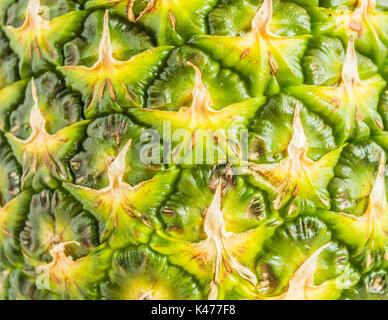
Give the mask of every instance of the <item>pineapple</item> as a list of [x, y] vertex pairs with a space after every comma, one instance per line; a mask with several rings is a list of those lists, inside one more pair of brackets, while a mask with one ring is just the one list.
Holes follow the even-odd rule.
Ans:
[[0, 299], [247, 299], [251, 300], [328, 299], [388, 299], [388, 218], [386, 166], [388, 141], [388, 2], [383, 0], [0, 0]]

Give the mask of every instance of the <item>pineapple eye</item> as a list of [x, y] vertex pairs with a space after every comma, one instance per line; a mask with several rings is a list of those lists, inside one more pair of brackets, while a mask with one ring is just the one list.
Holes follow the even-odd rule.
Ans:
[[[219, 2], [209, 14], [209, 20], [210, 32], [212, 35], [231, 36], [241, 36], [247, 33], [251, 30], [252, 19], [259, 10], [261, 1], [257, 1], [253, 4], [246, 1], [241, 1], [238, 6], [232, 2]], [[310, 17], [303, 7], [304, 5], [295, 0], [295, 3], [278, 1], [273, 1], [273, 15], [269, 25], [270, 31], [279, 36], [286, 37], [310, 33]]]
[[[345, 58], [345, 51], [341, 42], [338, 38], [334, 38], [323, 36], [314, 38], [310, 41], [308, 47], [302, 60], [302, 65], [305, 72], [305, 81], [307, 84], [324, 86], [337, 86], [341, 81], [341, 74], [342, 68]], [[378, 72], [378, 69], [374, 63], [368, 58], [357, 53], [358, 67], [359, 78], [363, 80], [370, 78]]]
[[166, 122], [171, 129], [171, 137], [167, 138], [172, 145], [166, 156], [168, 163], [191, 166], [195, 164], [204, 163], [211, 165], [228, 161], [240, 162], [242, 147], [240, 143], [243, 139], [244, 130], [264, 101], [263, 97], [252, 98], [225, 107], [221, 109], [213, 106], [212, 96], [204, 83], [201, 70], [190, 61], [184, 62], [194, 70], [195, 79], [192, 91], [192, 99], [190, 107], [183, 106], [177, 111], [154, 110], [147, 108], [133, 108], [128, 111], [136, 120], [157, 130], [160, 136], [164, 136]]
[[[114, 160], [127, 141], [131, 140], [131, 146], [127, 153], [126, 160], [127, 165], [123, 179], [131, 184], [136, 184], [149, 179], [163, 169], [163, 164], [159, 164], [161, 159], [155, 159], [155, 163], [146, 164], [141, 161], [140, 152], [146, 143], [141, 140], [145, 128], [136, 124], [127, 116], [116, 114], [97, 119], [90, 123], [87, 130], [87, 137], [83, 143], [83, 150], [74, 156], [70, 161], [70, 165], [75, 177], [75, 183], [79, 185], [101, 189], [109, 185], [107, 168]], [[162, 150], [159, 142], [155, 141], [155, 149]]]
[[[0, 29], [0, 89], [15, 84], [20, 78], [18, 70], [18, 59], [16, 54], [10, 49], [8, 41], [3, 31]], [[0, 12], [0, 24], [2, 24], [1, 21], [3, 19]], [[1, 13], [1, 7], [0, 10]]]
[[[382, 117], [382, 119], [384, 126], [384, 131], [374, 132], [373, 135], [373, 140], [386, 151], [388, 150], [388, 136], [385, 130], [387, 128], [388, 122], [388, 87], [386, 87], [380, 98], [380, 102], [378, 108], [378, 110]], [[388, 80], [387, 76], [385, 79]], [[388, 62], [388, 58], [387, 61]]]
[[40, 294], [48, 292], [53, 294], [63, 300], [91, 300], [100, 299], [101, 295], [95, 283], [99, 283], [104, 279], [106, 270], [108, 269], [112, 258], [112, 250], [104, 244], [96, 248], [85, 256], [75, 260], [67, 251], [67, 247], [72, 245], [79, 246], [80, 244], [74, 241], [60, 243], [50, 250], [52, 261], [48, 263], [43, 262], [30, 257], [26, 257], [26, 270], [32, 277], [36, 277], [36, 286], [39, 290]]
[[256, 96], [263, 94], [271, 95], [279, 92], [279, 86], [284, 86], [302, 83], [303, 79], [302, 69], [300, 65], [300, 60], [305, 50], [310, 32], [310, 24], [308, 15], [303, 9], [294, 4], [289, 4], [290, 10], [283, 8], [286, 19], [286, 25], [294, 25], [295, 21], [293, 17], [294, 12], [301, 24], [307, 25], [307, 27], [297, 28], [295, 32], [283, 36], [282, 32], [278, 34], [272, 32], [271, 27], [271, 23], [277, 23], [273, 16], [274, 6], [271, 0], [264, 0], [261, 5], [251, 17], [249, 32], [244, 34], [230, 35], [206, 35], [193, 38], [189, 43], [210, 54], [212, 58], [221, 63], [222, 65], [237, 71], [248, 80], [249, 78], [250, 93]]
[[47, 290], [41, 290], [37, 288], [35, 279], [29, 276], [19, 269], [10, 272], [7, 276], [6, 281], [6, 297], [10, 300], [60, 300], [60, 296], [57, 295]]
[[315, 217], [304, 217], [292, 222], [288, 222], [276, 230], [274, 234], [264, 245], [264, 249], [259, 255], [256, 267], [258, 278], [258, 292], [266, 299], [336, 299], [340, 297], [343, 290], [352, 287], [359, 279], [357, 272], [350, 266], [348, 253], [345, 247], [330, 241], [331, 235], [325, 224]]
[[[318, 208], [328, 208], [330, 204], [327, 187], [334, 174], [333, 171], [343, 147], [335, 149], [335, 143], [331, 128], [326, 125], [319, 117], [309, 112], [296, 100], [290, 96], [281, 95], [271, 98], [265, 107], [259, 110], [259, 117], [252, 122], [251, 145], [257, 139], [260, 145], [265, 145], [267, 151], [262, 158], [253, 157], [245, 170], [249, 181], [256, 186], [269, 192], [272, 206], [275, 210], [279, 210], [280, 214], [286, 219], [293, 219], [301, 213], [313, 212]], [[279, 154], [284, 155], [280, 160], [277, 159]], [[275, 132], [283, 132], [276, 136]], [[325, 172], [320, 168], [325, 167]]]
[[[14, 8], [9, 8], [11, 13], [13, 9], [17, 12], [16, 16], [8, 15], [12, 18], [7, 21], [3, 29], [10, 42], [10, 46], [15, 52], [20, 60], [19, 65], [19, 72], [22, 77], [28, 77], [35, 73], [40, 73], [48, 69], [50, 64], [57, 65], [62, 63], [61, 51], [59, 49], [64, 43], [70, 40], [73, 36], [78, 24], [82, 21], [85, 15], [84, 12], [76, 10], [78, 5], [74, 7], [75, 11], [71, 11], [67, 13], [54, 10], [52, 15], [50, 9], [50, 20], [46, 20], [40, 13], [40, 0], [28, 0], [26, 8], [20, 9], [16, 3]], [[20, 24], [21, 16], [23, 20]]]
[[[38, 11], [38, 15], [43, 16], [44, 18], [49, 20], [60, 16], [72, 11], [80, 9], [80, 5], [74, 0], [65, 0], [51, 1], [41, 0], [40, 5]], [[28, 1], [18, 1], [7, 5], [9, 6], [6, 12], [6, 19], [4, 22], [9, 25], [16, 27], [20, 27], [25, 20], [26, 12], [28, 5]], [[5, 0], [4, 2], [10, 2], [9, 0]]]
[[0, 206], [0, 268], [4, 269], [7, 268], [14, 268], [22, 265], [23, 258], [21, 254], [21, 248], [18, 239], [19, 235], [23, 228], [23, 223], [26, 218], [26, 213], [32, 196], [30, 191], [23, 191], [11, 200], [7, 202], [4, 206]]
[[220, 180], [222, 184], [222, 195], [224, 196], [228, 193], [230, 189], [232, 189], [236, 187], [236, 176], [235, 176], [233, 171], [233, 167], [231, 163], [226, 163], [228, 164], [223, 164], [214, 166], [212, 175], [209, 181], [209, 185], [210, 189], [214, 194], [215, 193], [219, 182]]
[[166, 258], [156, 253], [144, 246], [136, 248], [131, 248], [115, 253], [112, 264], [113, 267], [109, 274], [109, 279], [101, 285], [101, 289], [103, 298], [111, 300], [160, 300], [183, 299], [202, 299], [201, 290], [196, 280], [190, 275], [179, 268], [169, 263]]
[[212, 200], [220, 178], [223, 182], [223, 208], [226, 230], [234, 232], [244, 232], [260, 225], [271, 215], [261, 192], [251, 187], [245, 185], [244, 179], [240, 177], [231, 176], [227, 173], [230, 169], [229, 165], [210, 168], [203, 167], [191, 170], [182, 170], [174, 192], [169, 196], [160, 211], [161, 216], [165, 225], [165, 231], [175, 238], [190, 241], [198, 241], [203, 240], [206, 236], [203, 229], [203, 220], [206, 214], [206, 211]]
[[[99, 58], [99, 51], [102, 41], [102, 35], [104, 27], [104, 12], [99, 10], [90, 14], [84, 21], [82, 30], [76, 38], [68, 42], [64, 46], [64, 65], [81, 65], [89, 67], [93, 66]], [[113, 59], [124, 61], [128, 60], [135, 55], [154, 47], [153, 41], [149, 35], [136, 26], [129, 24], [113, 15], [109, 17], [109, 33]]]
[[[385, 34], [384, 35], [387, 25], [388, 19], [384, 1], [357, 0], [349, 7], [344, 6], [337, 9], [328, 3], [327, 8], [319, 7], [312, 7], [308, 9], [312, 19], [312, 30], [314, 34], [321, 35], [334, 36], [340, 38], [344, 44], [347, 43], [350, 37], [356, 37], [355, 44], [358, 51], [372, 59], [372, 61], [380, 68], [388, 56], [388, 40]], [[341, 8], [344, 10], [338, 10]]]
[[8, 299], [8, 295], [9, 277], [9, 271], [7, 270], [5, 270], [0, 272], [0, 299], [2, 300], [6, 300]]
[[[167, 228], [166, 232], [158, 231], [151, 239], [150, 245], [155, 251], [169, 256], [172, 263], [180, 266], [190, 273], [197, 275], [201, 282], [206, 284], [207, 298], [212, 299], [252, 299], [256, 297], [256, 289], [257, 281], [253, 271], [252, 261], [247, 257], [254, 257], [261, 249], [264, 241], [271, 236], [274, 230], [281, 222], [276, 213], [270, 214], [264, 219], [249, 215], [248, 208], [252, 201], [260, 201], [260, 193], [252, 188], [247, 188], [243, 180], [238, 178], [235, 189], [231, 189], [223, 196], [223, 177], [219, 177], [214, 195], [209, 189], [206, 193], [207, 199], [203, 193], [199, 203], [200, 190], [211, 178], [211, 172], [204, 170], [195, 172], [186, 170], [182, 172], [181, 179], [178, 183], [178, 192], [173, 195], [162, 210], [163, 218], [166, 224], [178, 225], [181, 233], [176, 232], [175, 228]], [[197, 217], [191, 217], [182, 210], [189, 210], [197, 213]], [[196, 204], [189, 197], [195, 198], [201, 207], [190, 207]], [[184, 203], [182, 207], [175, 205], [180, 202]], [[197, 230], [203, 225], [203, 230]], [[186, 232], [187, 228], [191, 232]]]
[[344, 291], [342, 298], [343, 299], [372, 300], [386, 300], [388, 296], [388, 283], [387, 285], [388, 277], [387, 272], [383, 269], [377, 269], [364, 274], [363, 276], [358, 284], [353, 288]]
[[[126, 158], [133, 140], [129, 139], [117, 154], [114, 160], [107, 165], [108, 186], [97, 190], [68, 183], [63, 185], [73, 196], [81, 202], [85, 209], [92, 213], [99, 220], [100, 233], [99, 237], [101, 242], [109, 241], [111, 247], [116, 249], [125, 247], [130, 244], [138, 244], [148, 242], [150, 234], [152, 233], [154, 228], [160, 228], [160, 222], [156, 213], [164, 201], [167, 195], [171, 192], [172, 186], [179, 172], [175, 167], [168, 170], [162, 171], [151, 179], [142, 182], [135, 185], [131, 185], [124, 181], [124, 177], [126, 170]], [[143, 197], [145, 193], [148, 197]]]
[[[82, 103], [77, 95], [68, 90], [64, 84], [54, 72], [47, 72], [33, 80], [36, 88], [39, 109], [46, 120], [46, 128], [49, 134], [54, 134], [63, 128], [73, 123], [83, 120], [82, 111]], [[19, 98], [18, 105], [14, 107], [10, 115], [10, 131], [17, 137], [25, 139], [29, 137], [31, 133], [30, 118], [31, 109], [35, 103], [32, 94], [32, 80], [26, 86], [22, 86], [22, 83], [19, 84]]]
[[7, 144], [3, 136], [0, 133], [0, 197], [0, 206], [3, 206], [10, 200], [20, 193], [20, 171], [16, 161], [12, 155], [11, 149]]
[[67, 254], [75, 259], [85, 256], [89, 252], [98, 245], [98, 230], [96, 221], [87, 213], [82, 211], [82, 206], [75, 202], [73, 197], [63, 190], [58, 190], [54, 192], [43, 190], [38, 194], [33, 196], [25, 228], [21, 234], [21, 244], [24, 252], [29, 257], [42, 262], [50, 262], [52, 258], [50, 251], [59, 244], [71, 241], [75, 241], [80, 244], [76, 246], [67, 246]]
[[[112, 23], [115, 31], [118, 24], [115, 20], [110, 24], [109, 11], [105, 10], [105, 14], [98, 12], [89, 16], [85, 23], [85, 33], [91, 32], [87, 28], [91, 26], [94, 34], [98, 29], [102, 30], [97, 45], [93, 43], [89, 45], [86, 40], [75, 40], [69, 47], [67, 51], [70, 56], [69, 63], [78, 63], [82, 65], [69, 65], [58, 67], [58, 71], [63, 75], [67, 84], [74, 90], [80, 93], [85, 104], [84, 112], [87, 119], [113, 112], [122, 112], [129, 108], [138, 108], [144, 106], [144, 92], [147, 86], [158, 70], [172, 47], [158, 47], [147, 50], [151, 46], [143, 42], [144, 36], [139, 36], [129, 28], [120, 28], [122, 33], [110, 32]], [[121, 43], [121, 38], [130, 39], [128, 48], [124, 47], [115, 48], [115, 43]], [[89, 62], [90, 55], [97, 55], [94, 62], [90, 67], [82, 64]], [[71, 57], [77, 49], [76, 47], [86, 41], [86, 44], [82, 44], [76, 59]], [[87, 56], [82, 52], [82, 47], [85, 48]], [[84, 58], [88, 58], [79, 60], [80, 55]], [[95, 19], [100, 22], [96, 25]]]
[[182, 45], [193, 36], [206, 33], [206, 17], [215, 2], [214, 0], [197, 0], [189, 2], [185, 0], [137, 0], [133, 1], [129, 0], [112, 1], [108, 0], [88, 0], [84, 6], [88, 9], [93, 9], [101, 7], [108, 7], [114, 13], [153, 32], [157, 41], [158, 45]]
[[352, 36], [349, 40], [341, 73], [341, 81], [338, 85], [332, 86], [309, 85], [293, 86], [287, 88], [286, 91], [306, 104], [307, 108], [322, 117], [333, 129], [337, 144], [341, 144], [350, 139], [356, 141], [361, 141], [366, 139], [375, 132], [382, 131], [384, 127], [383, 121], [378, 111], [379, 98], [384, 89], [386, 84], [382, 77], [374, 72], [373, 68], [365, 68], [368, 70], [366, 79], [361, 79], [358, 65], [359, 61], [357, 52], [355, 50], [355, 40]]
[[367, 286], [371, 293], [378, 294], [383, 294], [387, 292], [387, 276], [386, 272], [382, 271], [374, 273], [373, 273], [367, 277]]
[[[280, 161], [279, 154], [283, 159], [287, 154], [287, 148], [293, 134], [293, 123], [294, 107], [297, 102], [295, 98], [290, 95], [280, 94], [270, 98], [262, 108], [258, 112], [256, 117], [251, 123], [250, 134], [251, 132], [251, 143], [258, 146], [259, 150], [252, 154], [252, 158], [256, 158], [254, 162], [269, 162]], [[335, 149], [336, 145], [333, 133], [333, 129], [325, 123], [326, 122], [299, 102], [300, 110], [300, 115], [306, 137], [309, 143], [309, 147], [306, 155], [313, 160], [317, 160], [325, 154]], [[281, 134], [276, 134], [276, 132], [281, 132]]]
[[257, 273], [259, 274], [260, 278], [259, 282], [257, 287], [259, 292], [264, 295], [271, 295], [275, 292], [279, 285], [279, 279], [275, 276], [271, 265], [266, 263], [262, 263], [257, 266]]
[[378, 167], [379, 161], [379, 156], [383, 150], [377, 144], [370, 142], [365, 142], [358, 144], [350, 144], [346, 146], [338, 162], [335, 172], [335, 176], [329, 186], [329, 192], [333, 195], [332, 202], [332, 211], [343, 212], [356, 216], [360, 216], [366, 209], [368, 202], [369, 194], [373, 186], [375, 173]]
[[189, 46], [183, 46], [172, 51], [170, 56], [166, 62], [166, 66], [158, 77], [148, 89], [148, 94], [147, 107], [160, 110], [177, 111], [183, 106], [190, 106], [192, 101], [192, 91], [195, 80], [195, 76], [192, 68], [185, 63], [189, 61], [200, 68], [204, 83], [210, 94], [212, 101], [212, 108], [219, 109], [248, 98], [250, 98], [245, 84], [238, 75], [230, 70], [221, 69], [219, 65], [210, 59], [210, 57], [201, 51]]
[[[23, 140], [18, 137], [12, 132], [8, 132], [6, 135], [8, 142], [11, 146], [22, 169], [21, 185], [22, 189], [31, 187], [38, 191], [46, 187], [55, 188], [59, 186], [59, 181], [71, 181], [71, 177], [65, 159], [73, 153], [84, 134], [83, 130], [87, 122], [81, 121], [61, 129], [51, 135], [47, 130], [51, 123], [43, 115], [40, 109], [40, 98], [37, 91], [34, 78], [33, 77], [27, 91], [31, 93], [31, 107], [29, 111], [29, 122], [30, 131]], [[18, 131], [18, 124], [14, 129]], [[38, 159], [42, 160], [38, 164]], [[22, 116], [26, 116], [25, 112]]]
[[[365, 182], [372, 180], [371, 186], [366, 185], [367, 193], [367, 199], [361, 199], [366, 201], [358, 208], [349, 208], [349, 203], [344, 202], [344, 209], [349, 211], [354, 214], [348, 214], [341, 211], [337, 212], [334, 211], [326, 212], [317, 211], [317, 215], [331, 227], [334, 235], [351, 249], [351, 256], [360, 270], [368, 271], [385, 266], [388, 259], [388, 252], [386, 247], [388, 224], [388, 209], [386, 201], [385, 173], [385, 153], [380, 150], [378, 157], [378, 170], [368, 169], [370, 176], [364, 175]], [[345, 195], [351, 191], [356, 196], [361, 197], [365, 192], [364, 188], [353, 185], [353, 190], [345, 190]], [[340, 168], [344, 177], [357, 178], [344, 165]], [[343, 181], [339, 180], [338, 186]], [[359, 209], [358, 213], [355, 209]], [[357, 147], [352, 150], [357, 150]]]
[[307, 84], [318, 85], [333, 86], [337, 85], [340, 81], [342, 66], [345, 56], [343, 47], [340, 39], [321, 36], [310, 40], [304, 56], [302, 59], [302, 65], [304, 69], [305, 81]]

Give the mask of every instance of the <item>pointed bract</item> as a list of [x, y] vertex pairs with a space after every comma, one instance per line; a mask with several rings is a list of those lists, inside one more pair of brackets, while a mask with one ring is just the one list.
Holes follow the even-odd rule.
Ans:
[[4, 32], [10, 40], [10, 46], [16, 53], [20, 59], [19, 66], [19, 71], [22, 76], [30, 75], [31, 73], [39, 72], [47, 68], [48, 64], [58, 65], [62, 62], [61, 57], [61, 53], [58, 46], [64, 43], [73, 37], [86, 13], [79, 11], [74, 11], [55, 18], [49, 21], [45, 20], [40, 14], [40, 0], [29, 0], [23, 25], [17, 28], [8, 25], [4, 26]]
[[318, 212], [318, 214], [333, 230], [333, 234], [346, 244], [352, 249], [351, 253], [363, 270], [368, 271], [375, 267], [384, 266], [388, 265], [388, 238], [387, 234], [388, 226], [388, 209], [386, 199], [386, 192], [384, 176], [385, 158], [384, 152], [381, 156], [377, 175], [369, 196], [369, 202], [363, 214], [359, 216], [338, 212], [326, 211]]
[[209, 289], [208, 294], [208, 299], [225, 299], [235, 291], [238, 296], [247, 299], [251, 299], [255, 297], [257, 280], [255, 275], [252, 271], [252, 259], [262, 247], [264, 240], [271, 236], [275, 228], [281, 222], [275, 218], [262, 225], [242, 233], [237, 234], [225, 231], [225, 222], [221, 207], [222, 182], [220, 178], [212, 202], [206, 210], [204, 220], [204, 230], [206, 238], [198, 242], [188, 242], [170, 237], [160, 232], [151, 241], [151, 247], [155, 250], [169, 256], [170, 261], [197, 275], [201, 281]]
[[146, 243], [154, 228], [158, 228], [160, 223], [157, 218], [156, 213], [167, 195], [170, 191], [179, 171], [177, 170], [171, 170], [159, 173], [151, 179], [143, 182], [135, 186], [131, 186], [123, 181], [123, 177], [125, 170], [125, 157], [131, 144], [131, 140], [129, 140], [108, 168], [109, 186], [103, 189], [97, 190], [76, 185], [70, 184], [64, 184], [64, 187], [89, 211], [95, 216], [99, 223], [100, 227], [100, 241], [108, 240], [112, 248], [121, 248], [131, 244]]
[[357, 59], [354, 47], [354, 41], [352, 37], [349, 40], [344, 64], [342, 68], [342, 72], [341, 83], [336, 87], [332, 87], [309, 85], [294, 86], [285, 89], [286, 91], [302, 101], [312, 111], [318, 114], [330, 124], [334, 129], [337, 143], [341, 144], [351, 138], [361, 140], [367, 138], [371, 132], [383, 130], [383, 123], [381, 117], [377, 111], [377, 106], [380, 94], [386, 85], [385, 81], [378, 74], [361, 81], [358, 74]]
[[331, 179], [334, 175], [333, 169], [337, 162], [341, 152], [342, 147], [336, 149], [326, 154], [316, 161], [314, 161], [307, 157], [308, 143], [300, 120], [299, 111], [299, 103], [297, 102], [295, 106], [293, 126], [294, 132], [288, 147], [288, 155], [278, 163], [268, 164], [264, 164], [248, 163], [248, 168], [244, 171], [250, 175], [249, 179], [252, 183], [266, 189], [271, 193], [273, 198], [272, 203], [275, 210], [281, 210], [287, 218], [292, 218], [303, 212], [312, 212], [317, 208], [328, 208], [330, 203], [330, 198], [327, 187]]
[[76, 149], [78, 144], [83, 136], [85, 127], [88, 121], [81, 121], [60, 130], [53, 135], [47, 133], [46, 128], [46, 120], [42, 115], [38, 106], [38, 99], [34, 82], [32, 80], [32, 95], [35, 103], [31, 109], [30, 118], [30, 124], [32, 131], [29, 137], [25, 141], [19, 138], [10, 133], [6, 133], [6, 138], [11, 146], [16, 158], [22, 167], [23, 174], [21, 179], [22, 189], [31, 187], [37, 191], [45, 187], [54, 188], [59, 186], [59, 181], [71, 181], [71, 176], [69, 170], [64, 160], [73, 154]]
[[251, 87], [251, 93], [256, 96], [262, 94], [268, 89], [270, 81], [276, 81], [281, 85], [290, 85], [302, 83], [303, 77], [300, 60], [306, 47], [309, 36], [305, 35], [286, 37], [277, 36], [269, 31], [268, 26], [272, 16], [272, 0], [264, 0], [260, 9], [252, 21], [251, 31], [244, 35], [239, 37], [229, 36], [200, 36], [192, 40], [191, 43], [205, 51], [210, 53], [214, 58], [220, 61], [225, 66], [236, 70], [249, 79]]
[[75, 90], [81, 92], [85, 106], [85, 116], [89, 118], [110, 112], [122, 112], [129, 108], [142, 107], [144, 103], [143, 98], [144, 91], [147, 84], [157, 72], [164, 59], [170, 51], [171, 47], [159, 47], [145, 51], [133, 57], [127, 61], [119, 61], [114, 58], [112, 54], [112, 46], [110, 38], [108, 10], [104, 16], [103, 32], [100, 42], [98, 60], [92, 67], [78, 66], [70, 66], [58, 67], [58, 69], [63, 75], [67, 83]]

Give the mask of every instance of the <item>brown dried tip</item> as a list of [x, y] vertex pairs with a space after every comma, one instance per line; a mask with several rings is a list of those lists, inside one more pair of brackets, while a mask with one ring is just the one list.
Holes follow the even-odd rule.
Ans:
[[145, 14], [153, 9], [156, 3], [156, 0], [144, 0], [149, 2], [148, 3], [145, 9], [141, 12], [137, 18], [135, 16], [133, 11], [133, 7], [135, 0], [131, 0], [128, 2], [127, 9], [127, 14], [128, 20], [132, 22], [136, 22], [140, 20], [143, 16]]
[[175, 18], [171, 10], [169, 8], [169, 19], [174, 30], [175, 30], [176, 26], [176, 23]]
[[342, 85], [344, 85], [346, 89], [351, 89], [355, 83], [359, 82], [360, 80], [358, 73], [358, 64], [356, 52], [355, 50], [354, 39], [355, 38], [351, 37], [349, 39], [345, 57], [345, 60], [342, 69]]
[[125, 172], [126, 164], [126, 155], [128, 151], [132, 141], [131, 138], [125, 145], [119, 153], [115, 159], [110, 165], [108, 169], [108, 173], [110, 185], [112, 188], [116, 186], [121, 183]]
[[269, 26], [270, 22], [272, 18], [273, 12], [272, 4], [272, 0], [263, 0], [263, 2], [259, 10], [253, 19], [251, 24], [252, 26], [252, 32], [256, 33], [260, 33], [263, 37], [264, 36], [270, 35]]
[[202, 81], [202, 77], [201, 72], [198, 67], [189, 61], [187, 61], [187, 65], [193, 68], [195, 72], [195, 82], [192, 94], [193, 97], [191, 106], [192, 120], [201, 122], [201, 119], [208, 116], [208, 113], [214, 111], [210, 108], [211, 100], [210, 94]]
[[41, 112], [38, 106], [38, 98], [35, 85], [34, 78], [32, 78], [31, 83], [32, 96], [34, 101], [34, 105], [31, 109], [30, 116], [30, 125], [34, 134], [36, 132], [38, 131], [44, 133], [46, 132], [45, 128], [46, 122], [46, 120], [41, 113]]
[[250, 269], [241, 264], [230, 252], [228, 245], [228, 241], [229, 233], [225, 231], [225, 222], [221, 208], [222, 192], [222, 181], [220, 179], [212, 202], [206, 211], [206, 215], [204, 223], [204, 230], [208, 238], [201, 243], [205, 243], [206, 250], [210, 251], [215, 258], [213, 270], [213, 278], [211, 285], [209, 296], [209, 300], [213, 300], [217, 299], [218, 293], [218, 288], [220, 280], [220, 272], [223, 264], [228, 272], [236, 271], [240, 276], [248, 281], [255, 286], [257, 285], [257, 280], [255, 274], [252, 273]]
[[357, 7], [354, 11], [351, 17], [349, 24], [349, 29], [353, 30], [353, 31], [357, 32], [359, 38], [360, 37], [361, 37], [363, 30], [365, 20], [368, 20], [368, 14], [371, 12], [375, 12], [376, 3], [375, 0], [359, 0], [358, 3]]

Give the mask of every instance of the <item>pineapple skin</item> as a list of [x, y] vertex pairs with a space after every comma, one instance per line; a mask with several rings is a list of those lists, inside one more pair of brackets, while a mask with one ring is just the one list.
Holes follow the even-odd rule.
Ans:
[[237, 300], [279, 300], [388, 299], [388, 214], [385, 171], [388, 136], [388, 2], [384, 0], [0, 0], [0, 300], [150, 300]]

